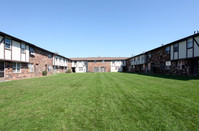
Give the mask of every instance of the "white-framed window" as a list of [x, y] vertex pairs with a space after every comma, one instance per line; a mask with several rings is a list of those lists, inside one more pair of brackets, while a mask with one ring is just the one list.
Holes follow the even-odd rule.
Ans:
[[83, 67], [79, 67], [79, 71], [83, 71]]
[[165, 50], [166, 53], [169, 54], [170, 54], [170, 46], [167, 46]]
[[7, 49], [11, 49], [11, 39], [9, 38], [5, 38], [5, 48]]
[[48, 72], [51, 72], [51, 66], [48, 66]]
[[24, 53], [25, 53], [25, 51], [26, 47], [25, 44], [22, 43], [21, 46], [21, 52]]
[[32, 56], [36, 55], [35, 54], [34, 48], [30, 47], [29, 49], [31, 57]]
[[34, 66], [31, 62], [29, 65], [28, 63], [29, 72], [34, 72]]
[[187, 48], [193, 48], [193, 40], [192, 39], [188, 39], [187, 42]]
[[13, 73], [20, 73], [21, 71], [21, 63], [13, 63]]
[[166, 64], [165, 68], [166, 70], [170, 70], [171, 65], [171, 61], [166, 61], [165, 66]]

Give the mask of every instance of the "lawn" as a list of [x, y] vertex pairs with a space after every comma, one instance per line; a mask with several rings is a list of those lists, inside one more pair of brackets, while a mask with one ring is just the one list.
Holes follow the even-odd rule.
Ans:
[[199, 130], [199, 79], [186, 77], [175, 77], [160, 75], [130, 74], [132, 73], [86, 73], [82, 74], [57, 74], [53, 76], [5, 82], [0, 83], [0, 130], [123, 130]]

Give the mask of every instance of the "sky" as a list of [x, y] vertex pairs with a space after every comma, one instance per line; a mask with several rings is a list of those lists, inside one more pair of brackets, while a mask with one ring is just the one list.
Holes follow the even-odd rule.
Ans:
[[198, 10], [199, 0], [5, 0], [1, 0], [0, 31], [4, 32], [53, 52], [57, 52], [61, 55], [68, 57], [128, 57], [142, 53], [149, 50], [193, 34], [195, 30], [199, 30], [199, 19]]

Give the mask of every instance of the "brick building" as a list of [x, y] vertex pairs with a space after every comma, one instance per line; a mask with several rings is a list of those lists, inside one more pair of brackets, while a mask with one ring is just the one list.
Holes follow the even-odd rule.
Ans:
[[51, 75], [55, 73], [63, 73], [70, 69], [74, 72], [80, 73], [89, 72], [134, 72], [157, 73], [177, 75], [199, 76], [199, 33], [183, 38], [162, 46], [129, 58], [125, 57], [99, 57], [77, 58], [68, 58], [44, 49], [37, 46], [31, 43], [22, 40], [2, 32], [0, 32], [0, 80], [12, 80], [26, 78], [34, 77], [38, 77], [42, 76], [42, 71], [47, 71], [48, 75]]
[[73, 72], [81, 73], [86, 72], [121, 72], [126, 70], [126, 61], [127, 57], [89, 57], [87, 58], [70, 58], [72, 61], [72, 68]]
[[[198, 76], [199, 76], [199, 33], [192, 35], [178, 40], [154, 49], [141, 54], [127, 59], [128, 66], [128, 71], [131, 72], [140, 72], [157, 73], [168, 74], [177, 75]], [[144, 60], [141, 63], [137, 62], [133, 62], [140, 59], [136, 58], [138, 57], [142, 55]]]
[[[50, 75], [56, 72], [56, 68], [60, 70], [57, 72], [64, 72], [67, 68], [67, 64], [68, 58], [59, 55], [49, 51], [41, 48], [30, 43], [17, 38], [2, 32], [0, 32], [0, 80], [12, 80], [25, 78], [42, 76], [42, 71], [47, 71], [48, 73], [46, 74]], [[54, 59], [58, 57], [60, 59]]]

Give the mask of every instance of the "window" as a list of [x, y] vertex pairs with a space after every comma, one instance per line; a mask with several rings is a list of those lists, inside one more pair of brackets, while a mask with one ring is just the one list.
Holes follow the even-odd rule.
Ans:
[[31, 57], [32, 56], [36, 55], [35, 54], [34, 50], [31, 46], [29, 49]]
[[48, 58], [52, 58], [52, 55], [50, 54], [48, 54]]
[[178, 52], [179, 48], [178, 49], [179, 45], [178, 44], [174, 44], [174, 52]]
[[51, 72], [51, 66], [48, 66], [48, 72]]
[[57, 68], [58, 67], [54, 66], [54, 72], [56, 72]]
[[96, 59], [94, 62], [96, 63]]
[[26, 48], [25, 44], [21, 44], [21, 52], [24, 53], [25, 53], [25, 48]]
[[165, 66], [166, 70], [170, 70], [171, 62], [172, 61], [166, 61], [165, 65], [167, 66]]
[[166, 49], [166, 53], [169, 54], [170, 54], [170, 46], [167, 46]]
[[104, 60], [102, 60], [102, 63], [104, 63]]
[[187, 48], [192, 48], [193, 46], [193, 41], [194, 40], [190, 39], [188, 40], [187, 41]]
[[185, 62], [183, 61], [178, 61], [178, 69], [182, 70], [185, 69]]
[[151, 53], [149, 53], [148, 56], [148, 58], [151, 58]]
[[34, 72], [34, 66], [31, 62], [31, 64], [28, 64], [29, 72]]
[[19, 63], [13, 63], [13, 73], [20, 73], [21, 71], [21, 64]]
[[79, 67], [79, 71], [83, 71], [83, 67]]
[[5, 48], [7, 49], [11, 49], [11, 39], [7, 38], [5, 38]]

